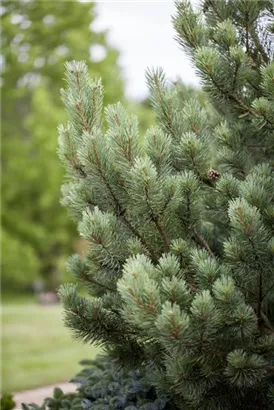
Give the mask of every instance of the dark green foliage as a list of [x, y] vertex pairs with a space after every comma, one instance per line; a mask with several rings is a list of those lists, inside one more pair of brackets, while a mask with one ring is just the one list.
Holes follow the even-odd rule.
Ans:
[[81, 364], [86, 367], [71, 381], [78, 385], [76, 393], [68, 394], [64, 394], [61, 389], [55, 388], [53, 397], [46, 399], [41, 407], [33, 404], [29, 405], [23, 405], [23, 410], [116, 410], [120, 409], [129, 410], [166, 410], [170, 409], [167, 399], [157, 397], [154, 389], [149, 381], [141, 371], [137, 370], [128, 372], [120, 369], [111, 361], [105, 357], [99, 357], [92, 361], [82, 361]]
[[16, 404], [13, 399], [13, 395], [9, 393], [4, 393], [1, 398], [0, 402], [0, 406], [1, 410], [13, 410], [11, 409], [15, 408]]

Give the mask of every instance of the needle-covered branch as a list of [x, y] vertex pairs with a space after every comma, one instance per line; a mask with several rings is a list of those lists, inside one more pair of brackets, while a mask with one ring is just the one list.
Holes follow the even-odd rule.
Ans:
[[65, 321], [79, 339], [100, 344], [123, 366], [143, 365], [154, 386], [169, 397], [174, 409], [216, 410], [273, 409], [274, 313], [273, 281], [274, 251], [274, 122], [273, 64], [270, 50], [262, 40], [266, 37], [271, 38], [273, 31], [266, 23], [266, 16], [271, 16], [270, 1], [204, 1], [201, 8], [193, 7], [190, 2], [177, 2], [177, 14], [172, 18], [179, 43], [187, 52], [196, 68], [207, 96], [202, 105], [197, 98], [182, 93], [182, 88], [168, 82], [162, 69], [148, 70], [147, 77], [152, 105], [156, 115], [156, 124], [146, 132], [144, 140], [139, 137], [137, 117], [128, 114], [120, 103], [105, 108], [106, 128], [102, 126], [103, 89], [100, 81], [93, 82], [88, 77], [85, 63], [72, 62], [66, 66], [67, 88], [61, 93], [71, 121], [59, 129], [59, 154], [70, 180], [63, 190], [63, 202], [78, 225], [79, 232], [88, 245], [83, 257], [72, 257], [68, 270], [85, 286], [89, 296], [83, 298], [72, 285], [62, 288], [61, 295], [65, 308]]

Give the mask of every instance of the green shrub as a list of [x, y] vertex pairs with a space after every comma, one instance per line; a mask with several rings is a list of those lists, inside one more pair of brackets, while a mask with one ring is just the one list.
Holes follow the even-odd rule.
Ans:
[[0, 405], [1, 410], [13, 410], [11, 409], [15, 408], [16, 404], [11, 393], [4, 393], [1, 398]]
[[70, 381], [78, 385], [77, 393], [64, 394], [62, 390], [57, 387], [54, 391], [53, 397], [46, 398], [42, 406], [40, 407], [34, 404], [27, 405], [23, 404], [24, 410], [110, 410], [122, 409], [129, 410], [171, 410], [165, 397], [157, 397], [154, 389], [148, 381], [144, 374], [140, 370], [129, 371], [118, 369], [117, 365], [105, 357], [98, 357], [97, 359], [88, 361], [82, 361], [81, 364], [85, 366], [81, 372], [74, 378]]

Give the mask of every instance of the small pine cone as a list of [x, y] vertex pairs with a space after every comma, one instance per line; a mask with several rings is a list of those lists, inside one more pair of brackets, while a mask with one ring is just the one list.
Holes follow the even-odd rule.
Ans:
[[211, 180], [218, 180], [220, 178], [221, 174], [217, 171], [213, 169], [212, 169], [208, 171], [208, 178]]

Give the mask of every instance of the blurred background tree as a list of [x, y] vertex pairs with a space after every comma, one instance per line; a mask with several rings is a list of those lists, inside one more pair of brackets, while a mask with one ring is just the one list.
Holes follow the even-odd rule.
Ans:
[[[96, 6], [92, 3], [83, 3], [76, 0], [71, 1], [61, 0], [57, 2], [5, 0], [1, 7], [2, 33], [1, 76], [2, 98], [3, 103], [1, 128], [2, 142], [2, 279], [2, 289], [6, 292], [8, 288], [13, 290], [30, 289], [33, 282], [38, 279], [43, 280], [46, 287], [54, 289], [64, 280], [66, 260], [76, 246], [78, 252], [83, 243], [75, 240], [77, 236], [74, 225], [70, 221], [65, 210], [60, 204], [60, 188], [65, 174], [57, 158], [57, 125], [66, 121], [66, 115], [62, 107], [59, 89], [64, 86], [63, 75], [63, 63], [69, 60], [87, 60], [91, 77], [101, 77], [106, 91], [105, 98], [105, 105], [121, 100], [138, 116], [141, 136], [154, 121], [154, 115], [147, 99], [141, 102], [125, 101], [123, 75], [118, 63], [119, 52], [109, 44], [107, 38], [107, 31], [96, 32], [93, 28], [93, 24], [96, 19]], [[178, 80], [183, 100], [197, 95], [201, 103], [205, 101], [204, 92], [186, 85]]]
[[57, 125], [66, 119], [60, 98], [60, 89], [63, 85], [63, 62], [74, 59], [88, 61], [91, 77], [101, 77], [106, 87], [105, 103], [111, 103], [124, 98], [124, 85], [118, 62], [119, 52], [108, 44], [105, 32], [96, 32], [92, 30], [92, 24], [96, 18], [94, 3], [81, 3], [77, 1], [61, 1], [55, 2], [6, 0], [1, 6], [2, 33], [2, 53], [1, 57], [2, 73], [1, 83], [3, 104], [2, 109], [2, 193], [2, 283], [3, 289], [29, 287], [33, 280], [43, 278], [48, 288], [55, 288], [62, 278], [66, 258], [71, 253], [75, 230], [60, 203], [60, 188], [64, 174], [56, 155], [57, 141]]

